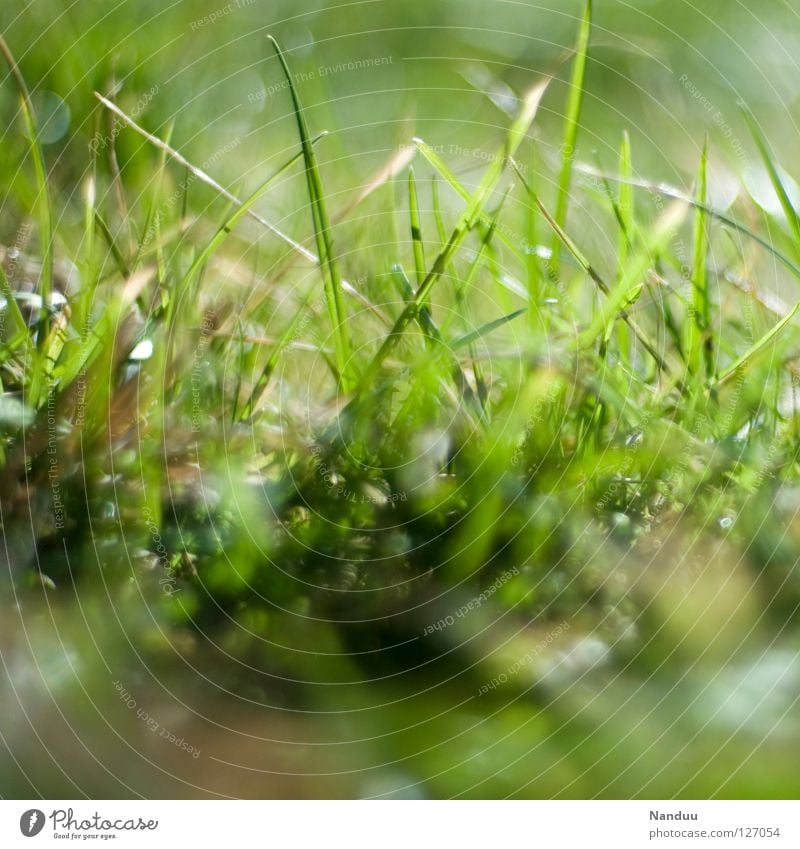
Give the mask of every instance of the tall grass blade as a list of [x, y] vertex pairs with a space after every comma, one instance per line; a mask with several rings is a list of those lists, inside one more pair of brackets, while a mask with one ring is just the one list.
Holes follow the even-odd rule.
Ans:
[[474, 227], [483, 214], [485, 207], [501, 178], [507, 163], [512, 159], [527, 133], [536, 115], [539, 104], [552, 78], [548, 77], [530, 90], [525, 98], [519, 115], [513, 123], [503, 146], [498, 155], [494, 157], [475, 192], [470, 198], [455, 226], [448, 241], [436, 258], [431, 269], [417, 291], [414, 299], [404, 310], [372, 361], [360, 386], [367, 386], [375, 376], [383, 361], [399, 341], [404, 331], [462, 244], [466, 236]]
[[608, 297], [588, 327], [579, 337], [582, 344], [588, 346], [598, 339], [604, 337], [608, 330], [608, 324], [613, 321], [641, 282], [644, 275], [652, 265], [655, 257], [662, 252], [675, 231], [685, 219], [688, 209], [686, 204], [675, 202], [665, 212], [645, 239], [635, 255], [631, 258], [619, 283], [608, 293]]
[[707, 202], [707, 140], [704, 145], [697, 177], [694, 234], [691, 313], [688, 323], [689, 340], [687, 346], [690, 370], [695, 374], [703, 372], [710, 377], [713, 370], [713, 341], [710, 336], [711, 328], [711, 307], [708, 286], [707, 261], [708, 247], [708, 216], [704, 209]]
[[413, 168], [410, 168], [408, 178], [410, 228], [413, 248], [417, 286], [421, 286], [426, 276], [426, 267], [424, 245], [422, 235], [418, 195]]
[[[20, 97], [20, 106], [30, 143], [30, 151], [33, 161], [37, 187], [37, 205], [41, 258], [41, 266], [40, 293], [43, 305], [49, 303], [52, 291], [53, 277], [53, 246], [52, 215], [44, 157], [39, 138], [39, 130], [35, 112], [26, 83], [10, 49], [4, 38], [0, 34], [0, 50], [8, 65]], [[50, 316], [47, 309], [42, 309], [38, 329], [37, 344], [40, 349], [44, 349], [50, 325]]]
[[794, 237], [793, 245], [796, 253], [800, 257], [800, 216], [792, 203], [775, 163], [775, 158], [770, 146], [754, 116], [748, 109], [743, 107], [743, 114], [751, 134], [755, 141], [769, 178]]
[[125, 258], [115, 239], [114, 235], [99, 210], [95, 206], [94, 211], [94, 219], [98, 229], [104, 240], [118, 269], [124, 278], [130, 277], [131, 271]]
[[798, 301], [787, 314], [774, 326], [769, 330], [718, 377], [714, 384], [714, 388], [720, 387], [727, 383], [740, 372], [750, 365], [784, 329], [794, 318], [800, 310], [800, 301]]
[[[562, 163], [558, 182], [556, 207], [554, 218], [558, 225], [563, 228], [566, 223], [576, 144], [584, 98], [584, 87], [592, 18], [592, 0], [587, 0], [585, 7], [577, 42], [570, 84], [570, 92], [567, 110], [562, 148]], [[551, 267], [554, 276], [558, 276], [560, 259], [561, 241], [555, 236], [552, 247]]]
[[[242, 410], [241, 419], [246, 420], [259, 410], [262, 405], [265, 394], [269, 388], [270, 380], [276, 368], [282, 354], [292, 342], [296, 336], [300, 325], [306, 316], [308, 307], [314, 295], [314, 288], [301, 301], [292, 319], [277, 341]], [[241, 380], [241, 368], [238, 375]], [[238, 400], [238, 391], [236, 396]]]
[[618, 242], [618, 264], [621, 272], [627, 261], [634, 237], [635, 226], [634, 221], [634, 198], [633, 189], [629, 181], [633, 177], [632, 156], [630, 138], [628, 132], [624, 130], [619, 153], [619, 172], [621, 179], [618, 189], [618, 207], [621, 224]]
[[[429, 145], [419, 138], [415, 138], [414, 142], [417, 149], [439, 174], [454, 190], [462, 199], [468, 202], [471, 198], [471, 194], [440, 156]], [[433, 199], [434, 213], [441, 243], [445, 244], [447, 239], [438, 199], [438, 183], [434, 181]], [[511, 236], [502, 230], [496, 230], [496, 236], [511, 250], [517, 255], [522, 257], [520, 246]], [[489, 214], [481, 214], [480, 223], [491, 228], [494, 220]]]
[[334, 333], [337, 368], [345, 383], [349, 383], [346, 377], [350, 369], [350, 344], [342, 293], [342, 283], [334, 248], [331, 226], [327, 211], [321, 177], [303, 108], [290, 70], [278, 43], [272, 36], [268, 36], [278, 58], [287, 81], [292, 101], [304, 159], [309, 196], [311, 201], [317, 249], [323, 274], [326, 299]]
[[499, 328], [507, 324], [526, 312], [525, 307], [514, 311], [511, 313], [486, 323], [477, 328], [473, 331], [458, 337], [449, 344], [450, 349], [454, 351], [472, 344]]
[[[730, 216], [704, 203], [702, 207], [708, 216], [752, 240], [787, 268], [796, 278], [800, 279], [800, 265], [774, 246], [774, 244], [751, 229]], [[657, 195], [662, 195], [689, 205], [695, 209], [698, 205], [696, 198], [667, 183], [655, 182], [638, 178], [625, 180], [619, 175], [604, 174], [593, 167], [583, 164], [579, 164], [575, 168], [588, 176], [603, 177], [615, 182], [626, 182], [633, 186]]]
[[[620, 225], [618, 239], [618, 279], [621, 278], [628, 260], [634, 237], [634, 197], [633, 188], [627, 180], [632, 179], [632, 157], [630, 139], [628, 132], [624, 130], [619, 153], [619, 172], [623, 181], [618, 184], [617, 207]], [[626, 365], [631, 366], [632, 360], [630, 329], [624, 321], [617, 325], [617, 339], [621, 358]]]
[[[176, 149], [142, 127], [114, 103], [96, 91], [94, 96], [108, 109], [123, 121], [127, 126], [140, 135], [156, 148], [166, 151], [172, 160], [185, 168], [196, 178], [213, 189], [236, 206], [242, 205], [243, 201], [213, 178], [205, 171], [192, 163]], [[316, 265], [320, 264], [319, 256], [253, 210], [249, 209], [247, 215], [281, 241], [287, 245], [299, 256]], [[390, 324], [382, 312], [367, 298], [343, 277], [341, 281], [343, 291], [355, 299], [384, 322]]]
[[[297, 153], [291, 157], [274, 172], [253, 192], [240, 205], [236, 206], [224, 222], [218, 229], [216, 234], [195, 259], [186, 274], [181, 284], [181, 290], [185, 293], [191, 289], [201, 270], [230, 234], [235, 226], [244, 218], [255, 203], [262, 197], [275, 181], [280, 176], [302, 157], [303, 153]], [[312, 145], [318, 141], [321, 135], [312, 141]], [[172, 303], [177, 301], [173, 298]]]
[[[640, 274], [635, 277], [635, 282], [625, 289], [628, 284], [627, 269], [622, 275], [613, 291], [596, 270], [571, 238], [556, 221], [554, 217], [534, 193], [518, 165], [514, 162], [515, 169], [523, 185], [560, 241], [573, 256], [583, 270], [598, 287], [603, 294], [618, 304], [617, 310], [619, 316], [628, 326], [662, 371], [669, 373], [669, 367], [654, 345], [626, 311], [626, 307], [634, 302], [640, 291]], [[603, 330], [601, 339], [605, 340], [609, 339], [610, 325], [606, 325]]]
[[28, 327], [18, 305], [10, 286], [4, 269], [0, 263], [0, 290], [6, 303], [5, 308], [10, 316], [16, 333], [21, 338], [25, 338], [29, 336]]

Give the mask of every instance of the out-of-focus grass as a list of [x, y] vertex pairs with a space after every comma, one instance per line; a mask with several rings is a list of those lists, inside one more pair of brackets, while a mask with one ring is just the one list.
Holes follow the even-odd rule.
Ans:
[[[627, 20], [613, 4], [596, 3], [588, 63], [581, 9], [504, 8], [503, 26], [486, 24], [484, 4], [407, 6], [360, 4], [358, 20], [329, 6], [282, 20], [279, 10], [243, 3], [211, 23], [212, 5], [123, 4], [103, 20], [86, 6], [60, 19], [48, 1], [2, 12], [6, 40], [30, 91], [32, 122], [20, 107], [20, 80], [0, 79], [0, 104], [9, 118], [0, 149], [3, 220], [2, 396], [3, 682], [4, 795], [573, 796], [795, 796], [797, 744], [798, 467], [794, 306], [799, 277], [793, 185], [755, 118], [747, 125], [713, 73], [654, 17]], [[683, 112], [655, 106], [652, 91], [624, 104], [615, 95], [666, 79]], [[719, 60], [744, 19], [720, 7]], [[289, 80], [265, 38], [269, 31], [282, 40]], [[687, 136], [697, 101], [711, 118]], [[124, 120], [94, 96], [96, 90], [118, 105]], [[770, 127], [787, 117], [771, 103]]]

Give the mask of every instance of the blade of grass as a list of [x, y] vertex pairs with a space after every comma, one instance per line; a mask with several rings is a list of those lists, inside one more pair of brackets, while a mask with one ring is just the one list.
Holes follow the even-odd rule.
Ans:
[[[230, 234], [233, 229], [272, 185], [276, 179], [280, 176], [302, 157], [304, 153], [300, 152], [291, 157], [274, 171], [256, 190], [239, 205], [234, 205], [234, 209], [218, 229], [216, 234], [194, 260], [179, 286], [179, 297], [181, 292], [188, 291], [191, 298], [191, 288], [201, 270]], [[173, 298], [169, 303], [174, 304], [179, 299]], [[312, 144], [316, 143], [322, 136], [313, 140]]]
[[[434, 173], [431, 184], [432, 208], [440, 249], [447, 243], [447, 231], [441, 206], [439, 187], [439, 181]], [[453, 281], [453, 289], [458, 315], [463, 318], [463, 311], [465, 307], [464, 295], [467, 284], [460, 284], [459, 276], [452, 261], [446, 267], [445, 272], [448, 278]], [[445, 328], [454, 313], [447, 313], [444, 318], [443, 323]]]
[[662, 252], [667, 243], [686, 216], [688, 208], [685, 203], [675, 202], [666, 211], [656, 223], [652, 231], [648, 233], [641, 247], [628, 264], [621, 280], [609, 294], [607, 299], [588, 327], [579, 337], [581, 344], [587, 347], [606, 333], [609, 322], [613, 321], [624, 303], [636, 286], [642, 282], [642, 278], [653, 263], [653, 258]]
[[[507, 190], [493, 215], [482, 215], [480, 221], [487, 228], [475, 257], [462, 284], [456, 288], [455, 295], [460, 317], [467, 323], [471, 323], [467, 314], [465, 296], [495, 236], [499, 237], [511, 250], [518, 254], [518, 248], [505, 232], [498, 229], [499, 217], [508, 194]], [[464, 199], [469, 199], [470, 195], [468, 191], [434, 150], [420, 139], [416, 139], [415, 143], [422, 154], [451, 187]], [[434, 180], [433, 207], [441, 239], [444, 243], [444, 229], [438, 201], [438, 183]], [[453, 313], [449, 313], [442, 323], [443, 331], [449, 326]], [[533, 254], [532, 243], [529, 241], [527, 254]], [[528, 296], [533, 313], [536, 305]], [[475, 362], [476, 374], [480, 371], [480, 366]], [[527, 263], [528, 256], [524, 259]]]
[[415, 299], [417, 305], [422, 302], [441, 274], [445, 264], [456, 252], [466, 236], [483, 216], [485, 207], [501, 178], [507, 164], [513, 157], [527, 133], [537, 113], [539, 104], [552, 78], [548, 77], [532, 89], [525, 98], [521, 112], [510, 128], [504, 144], [498, 154], [492, 160], [475, 192], [470, 196], [466, 207], [456, 225], [447, 244], [435, 261], [433, 267], [418, 290]]
[[95, 206], [94, 211], [94, 220], [119, 270], [123, 277], [127, 279], [131, 275], [131, 271], [122, 253], [117, 244], [113, 234], [99, 211]]
[[[392, 278], [401, 297], [405, 303], [412, 302], [414, 295], [414, 290], [403, 268], [398, 264], [394, 264], [391, 271]], [[427, 305], [423, 305], [418, 312], [416, 319], [423, 333], [431, 340], [437, 342], [442, 342], [442, 337], [434, 321], [429, 308]]]
[[410, 229], [412, 241], [416, 275], [417, 279], [417, 286], [421, 286], [425, 278], [427, 269], [425, 259], [425, 254], [421, 228], [418, 197], [413, 168], [409, 168], [408, 183]]
[[308, 191], [312, 207], [316, 244], [323, 276], [325, 294], [334, 333], [337, 369], [347, 385], [351, 382], [346, 378], [351, 369], [350, 360], [351, 347], [346, 323], [347, 319], [342, 296], [342, 284], [334, 248], [330, 222], [327, 211], [321, 177], [313, 146], [311, 142], [305, 115], [294, 80], [284, 56], [277, 42], [272, 36], [268, 36], [287, 80], [293, 106], [305, 164]]
[[[454, 293], [456, 311], [447, 311], [442, 324], [442, 334], [446, 332], [456, 314], [464, 326], [472, 326], [467, 295], [478, 270], [483, 263], [485, 254], [496, 231], [498, 218], [502, 207], [502, 202], [490, 223], [464, 279], [461, 281], [451, 265], [447, 268], [455, 282]], [[477, 359], [474, 346], [470, 346], [471, 364], [481, 406], [484, 412], [486, 411], [486, 401], [488, 394], [481, 363]], [[432, 182], [433, 192], [433, 209], [441, 244], [446, 243], [446, 233], [440, 207], [438, 193], [438, 181], [435, 176]], [[460, 186], [458, 180], [452, 175], [448, 175], [456, 186]], [[446, 176], [447, 169], [442, 162]]]
[[[618, 278], [621, 278], [628, 260], [634, 234], [633, 189], [628, 183], [620, 182], [618, 188], [617, 206], [620, 225], [618, 239]], [[620, 175], [626, 178], [632, 177], [632, 157], [629, 133], [624, 130], [619, 153], [619, 169]], [[630, 329], [624, 321], [617, 325], [617, 337], [621, 358], [626, 365], [630, 366], [632, 362], [631, 350]], [[605, 180], [605, 185], [609, 185], [609, 181]]]
[[[537, 204], [543, 216], [561, 241], [570, 252], [584, 271], [608, 298], [612, 299], [612, 290], [590, 263], [571, 238], [558, 224], [539, 198], [533, 192], [517, 163], [513, 162], [516, 171], [524, 187]], [[640, 284], [638, 279], [625, 291], [620, 291], [628, 282], [624, 272], [616, 287], [614, 297], [619, 302], [619, 316], [628, 326], [662, 371], [669, 374], [669, 367], [654, 345], [625, 310], [624, 307], [626, 300], [629, 304], [636, 293], [636, 287]], [[601, 338], [606, 339], [609, 328], [606, 327]]]
[[[469, 201], [471, 197], [469, 190], [465, 187], [439, 155], [426, 143], [421, 139], [415, 137], [414, 142], [416, 147], [424, 157], [463, 200]], [[442, 221], [438, 199], [438, 183], [434, 182], [434, 211], [442, 244], [446, 242], [446, 232]], [[520, 255], [520, 246], [507, 234], [501, 230], [497, 230], [496, 235], [504, 244], [518, 255]], [[489, 215], [482, 215], [479, 220], [486, 226], [492, 226], [493, 220]]]
[[800, 258], [800, 216], [792, 203], [776, 166], [774, 154], [759, 125], [751, 111], [742, 105], [743, 115], [756, 144], [774, 190], [778, 198], [794, 237], [794, 246], [796, 253]]
[[29, 330], [24, 318], [20, 310], [10, 286], [4, 269], [0, 263], [0, 290], [6, 302], [6, 309], [10, 316], [16, 332], [20, 338], [29, 337]]
[[[106, 114], [107, 123], [106, 128], [106, 137], [108, 141], [106, 148], [107, 161], [111, 178], [111, 184], [120, 221], [122, 225], [121, 229], [127, 233], [127, 256], [131, 256], [131, 247], [134, 242], [134, 222], [130, 215], [125, 195], [122, 176], [117, 153], [117, 136], [116, 123], [112, 114]], [[116, 81], [112, 80], [109, 90], [109, 94], [119, 91], [120, 87]]]
[[305, 318], [307, 309], [312, 299], [315, 290], [313, 288], [305, 296], [298, 306], [294, 316], [276, 343], [242, 411], [241, 420], [245, 421], [259, 410], [269, 386], [270, 380], [276, 368], [281, 355], [294, 338], [301, 321]]
[[85, 284], [78, 296], [71, 305], [72, 315], [72, 321], [79, 333], [83, 332], [88, 325], [88, 321], [100, 277], [100, 271], [94, 258], [95, 235], [97, 227], [95, 218], [96, 208], [96, 198], [95, 155], [93, 152], [93, 162], [91, 172], [86, 181], [84, 195], [84, 247], [83, 277]]
[[[634, 199], [632, 186], [627, 182], [619, 182], [617, 202], [621, 224], [618, 242], [618, 263], [621, 270], [626, 264], [633, 241], [635, 229], [634, 216]], [[625, 180], [631, 179], [633, 174], [631, 144], [628, 132], [624, 130], [619, 153], [619, 174]]]
[[362, 390], [369, 385], [376, 376], [381, 364], [399, 341], [404, 331], [463, 242], [466, 236], [474, 227], [483, 214], [485, 206], [499, 183], [507, 163], [513, 156], [525, 137], [537, 113], [539, 104], [550, 82], [550, 76], [530, 90], [525, 98], [519, 115], [510, 128], [505, 142], [498, 155], [494, 157], [475, 192], [470, 199], [455, 226], [447, 243], [435, 259], [432, 267], [416, 293], [413, 301], [406, 307], [370, 364], [359, 386]]
[[[442, 212], [439, 191], [439, 182], [434, 174], [431, 182], [432, 202], [433, 212], [440, 244], [442, 247], [446, 244], [447, 238], [447, 232]], [[469, 196], [465, 189], [464, 194], [465, 199]], [[418, 144], [417, 149], [421, 149]]]
[[[570, 84], [570, 90], [562, 148], [562, 163], [558, 181], [557, 200], [554, 218], [561, 229], [565, 226], [568, 209], [576, 142], [579, 128], [584, 96], [585, 75], [591, 30], [592, 0], [587, 0], [578, 36]], [[558, 276], [560, 259], [561, 239], [554, 237], [552, 248], [551, 266], [554, 276]]]
[[[33, 161], [37, 187], [37, 205], [41, 259], [41, 267], [40, 294], [43, 305], [49, 303], [52, 291], [53, 275], [53, 244], [52, 215], [44, 157], [39, 138], [39, 131], [35, 112], [25, 80], [5, 39], [0, 34], [0, 51], [9, 66], [10, 72], [19, 92], [21, 109], [30, 143], [30, 151]], [[48, 309], [42, 309], [38, 329], [37, 344], [40, 349], [44, 349], [49, 329], [50, 317]]]
[[84, 268], [84, 275], [91, 280], [94, 276], [94, 248], [95, 224], [94, 215], [96, 200], [96, 179], [94, 166], [85, 182], [84, 199], [84, 234], [83, 238]]
[[[464, 399], [471, 411], [475, 413], [478, 420], [482, 420], [483, 411], [460, 364], [452, 354], [452, 347], [444, 342], [443, 337], [432, 316], [428, 307], [423, 304], [416, 314], [416, 320], [428, 340], [431, 351], [448, 360], [450, 364], [450, 373], [460, 397]], [[414, 299], [414, 291], [408, 278], [402, 266], [396, 264], [392, 270], [392, 276], [401, 296], [407, 304]], [[429, 368], [434, 364], [429, 360]]]
[[711, 386], [715, 389], [726, 384], [761, 354], [764, 350], [782, 331], [800, 311], [800, 301], [798, 301], [786, 316], [785, 316], [756, 342], [719, 376]]
[[[542, 271], [535, 247], [537, 243], [537, 206], [530, 197], [526, 196], [525, 216], [526, 234], [525, 256], [526, 278], [530, 301], [530, 327], [533, 332], [537, 330], [538, 319], [545, 318], [546, 323], [546, 312], [538, 310], [543, 298], [542, 289]], [[535, 173], [535, 162], [531, 161], [530, 170], [532, 187]]]
[[[177, 163], [185, 168], [195, 177], [235, 205], [240, 206], [242, 201], [202, 169], [194, 165], [176, 149], [142, 127], [110, 100], [96, 91], [94, 96], [108, 109], [116, 115], [131, 129], [143, 137], [155, 147], [165, 151]], [[275, 225], [251, 209], [247, 214], [252, 219], [289, 247], [299, 256], [316, 265], [320, 265], [320, 258], [313, 252], [287, 234]], [[390, 326], [388, 319], [375, 305], [343, 277], [341, 281], [343, 291], [354, 298], [383, 322]]]
[[[161, 199], [161, 193], [168, 155], [166, 149], [162, 147], [159, 151], [158, 163], [153, 183], [153, 192], [143, 225], [142, 238], [138, 240], [137, 249], [131, 266], [134, 271], [141, 262], [148, 238], [148, 234], [153, 233], [156, 246], [156, 261], [159, 272], [159, 277], [162, 282], [166, 279], [166, 270], [161, 241], [161, 217], [158, 213], [158, 206]], [[175, 123], [171, 122], [166, 129], [165, 139], [166, 145], [170, 143]]]
[[450, 349], [454, 351], [466, 346], [470, 345], [499, 328], [512, 321], [526, 312], [525, 307], [514, 311], [497, 319], [493, 320], [482, 325], [471, 332], [458, 337], [449, 344]]
[[687, 346], [690, 370], [695, 374], [700, 374], [703, 370], [709, 378], [713, 370], [713, 343], [710, 336], [711, 326], [711, 310], [708, 286], [707, 263], [708, 241], [708, 216], [703, 208], [707, 202], [707, 139], [702, 152], [697, 176], [694, 239], [691, 314], [687, 323], [689, 327], [689, 340]]
[[[707, 215], [736, 231], [746, 236], [768, 252], [791, 272], [794, 276], [800, 279], [800, 266], [775, 247], [772, 243], [749, 228], [724, 213], [712, 208], [707, 203], [701, 206]], [[698, 204], [696, 198], [688, 195], [677, 188], [666, 183], [658, 183], [637, 178], [626, 180], [619, 175], [604, 174], [593, 167], [583, 164], [578, 164], [575, 169], [595, 177], [605, 177], [614, 182], [627, 182], [632, 186], [682, 202], [696, 208]]]

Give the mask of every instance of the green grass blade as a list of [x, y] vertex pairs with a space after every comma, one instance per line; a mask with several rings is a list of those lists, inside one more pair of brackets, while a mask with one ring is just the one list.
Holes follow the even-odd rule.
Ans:
[[665, 212], [645, 239], [643, 244], [627, 265], [621, 281], [615, 286], [587, 329], [580, 336], [581, 343], [588, 347], [599, 338], [603, 338], [607, 332], [609, 322], [613, 321], [653, 263], [653, 258], [663, 251], [669, 240], [685, 218], [689, 207], [685, 203], [675, 202]]
[[[442, 336], [427, 305], [422, 305], [419, 310], [416, 319], [423, 333], [433, 341], [442, 342]], [[414, 297], [414, 290], [402, 266], [397, 264], [392, 267], [392, 278], [401, 297], [406, 304], [410, 303]]]
[[[282, 354], [295, 338], [298, 328], [305, 317], [314, 293], [313, 288], [301, 301], [292, 319], [276, 343], [242, 411], [241, 419], [245, 420], [252, 416], [260, 408], [262, 399]], [[241, 369], [239, 377], [241, 380]]]
[[432, 205], [437, 232], [441, 247], [443, 247], [447, 240], [447, 232], [441, 208], [439, 193], [439, 182], [434, 174], [431, 187], [432, 197]]
[[83, 237], [84, 275], [90, 279], [94, 277], [94, 247], [95, 225], [94, 215], [96, 200], [96, 182], [95, 169], [93, 168], [86, 181], [84, 195], [84, 233]]
[[747, 108], [743, 108], [743, 113], [751, 134], [755, 141], [774, 190], [778, 198], [794, 237], [794, 246], [796, 253], [800, 257], [800, 216], [791, 201], [777, 168], [774, 155], [754, 116]]
[[449, 345], [450, 349], [454, 351], [466, 346], [470, 345], [499, 328], [512, 321], [526, 312], [525, 307], [484, 324], [474, 330], [455, 339]]
[[[634, 237], [634, 198], [633, 187], [628, 182], [633, 176], [631, 147], [629, 133], [624, 130], [619, 153], [619, 172], [622, 181], [618, 184], [617, 207], [620, 225], [618, 240], [618, 279], [621, 278], [628, 260]], [[617, 337], [621, 358], [626, 365], [630, 366], [632, 361], [630, 330], [626, 322], [620, 322], [617, 327]]]
[[99, 210], [95, 206], [94, 213], [94, 220], [122, 276], [126, 278], [130, 277], [131, 271], [122, 252], [116, 242], [114, 236]]
[[[454, 190], [464, 201], [469, 201], [471, 197], [469, 190], [462, 184], [449, 167], [435, 151], [421, 139], [415, 138], [414, 142], [418, 150], [437, 172]], [[497, 230], [494, 234], [507, 247], [522, 259], [527, 259], [520, 247], [519, 242], [514, 240], [510, 235], [502, 230]], [[446, 243], [446, 234], [439, 209], [437, 183], [434, 181], [434, 211], [442, 243]], [[480, 216], [480, 223], [491, 228], [495, 220], [486, 213]], [[526, 247], [532, 248], [532, 244]]]
[[72, 322], [79, 333], [83, 333], [88, 325], [89, 318], [100, 278], [100, 270], [94, 258], [95, 238], [97, 226], [95, 218], [96, 212], [96, 180], [95, 171], [96, 157], [93, 152], [93, 162], [91, 172], [86, 181], [84, 195], [84, 222], [82, 275], [84, 280], [84, 285], [79, 295], [73, 302], [71, 306], [72, 314]]
[[4, 269], [0, 263], [0, 291], [5, 299], [6, 303], [6, 308], [13, 324], [16, 333], [22, 338], [26, 338], [29, 334], [28, 327], [21, 312], [11, 289]]
[[728, 382], [746, 367], [750, 365], [783, 330], [794, 318], [800, 310], [800, 301], [798, 301], [784, 317], [755, 343], [718, 377], [714, 384], [715, 388], [720, 387]]
[[[420, 328], [427, 339], [431, 351], [448, 360], [450, 364], [450, 372], [453, 382], [460, 397], [464, 399], [469, 409], [475, 413], [478, 420], [482, 419], [483, 412], [478, 399], [472, 389], [458, 361], [453, 355], [453, 349], [452, 345], [445, 343], [441, 332], [437, 326], [427, 305], [422, 304], [414, 316]], [[392, 270], [392, 276], [399, 293], [406, 303], [412, 302], [415, 294], [410, 282], [402, 266], [396, 264]], [[429, 359], [429, 368], [433, 366], [433, 361]], [[470, 344], [468, 339], [465, 344]], [[476, 380], [480, 379], [476, 374]]]
[[631, 146], [628, 132], [624, 131], [619, 153], [619, 172], [621, 180], [618, 189], [618, 207], [621, 223], [618, 244], [618, 263], [621, 270], [626, 264], [634, 236], [634, 200], [633, 187], [629, 182], [633, 175]]
[[[584, 98], [584, 86], [590, 36], [591, 32], [592, 0], [587, 0], [585, 7], [577, 42], [570, 84], [570, 92], [567, 110], [562, 148], [562, 163], [558, 183], [558, 192], [554, 219], [562, 229], [566, 224], [575, 150]], [[560, 259], [561, 242], [556, 236], [553, 240], [551, 266], [554, 276], [558, 275]]]
[[[158, 148], [159, 156], [151, 199], [143, 225], [142, 236], [138, 241], [135, 257], [131, 265], [134, 271], [138, 268], [150, 239], [155, 242], [156, 261], [159, 272], [159, 280], [163, 282], [166, 278], [166, 264], [163, 253], [163, 246], [161, 242], [161, 215], [158, 209], [161, 199], [161, 192], [168, 156], [168, 148]], [[170, 144], [175, 123], [170, 122], [167, 128], [164, 141], [166, 145]]]
[[[761, 236], [753, 230], [730, 216], [706, 204], [702, 206], [708, 216], [737, 232], [742, 234], [765, 250], [785, 267], [795, 278], [800, 279], [800, 265], [774, 246], [767, 238]], [[694, 208], [698, 205], [695, 197], [687, 195], [677, 188], [666, 183], [655, 182], [639, 178], [635, 178], [625, 181], [618, 175], [602, 175], [615, 182], [629, 182], [632, 187], [644, 189], [651, 193], [662, 195], [689, 205]], [[595, 177], [600, 176], [596, 169], [580, 165], [581, 172]]]
[[[47, 179], [47, 173], [42, 149], [39, 139], [39, 131], [36, 116], [27, 86], [11, 51], [4, 38], [0, 34], [0, 50], [10, 68], [11, 75], [17, 87], [20, 98], [21, 109], [29, 138], [31, 155], [34, 166], [37, 188], [37, 208], [40, 232], [41, 268], [40, 293], [43, 305], [49, 303], [52, 291], [53, 275], [53, 243], [52, 214]], [[44, 349], [50, 325], [50, 316], [48, 310], [42, 309], [39, 323], [37, 344], [40, 349]]]
[[[255, 203], [262, 197], [275, 181], [279, 177], [303, 156], [302, 151], [291, 157], [271, 174], [257, 189], [238, 206], [234, 206], [226, 220], [218, 229], [216, 234], [195, 259], [186, 274], [181, 284], [183, 288], [191, 287], [198, 276], [201, 270], [230, 234], [235, 226], [244, 218]], [[316, 143], [322, 135], [312, 141], [312, 145]], [[173, 299], [170, 303], [175, 303], [177, 299]]]
[[[165, 150], [172, 160], [181, 165], [198, 180], [208, 186], [235, 205], [241, 205], [242, 201], [202, 169], [192, 163], [176, 149], [145, 129], [110, 100], [96, 91], [94, 96], [127, 126], [157, 148]], [[295, 254], [315, 264], [320, 264], [320, 257], [281, 229], [251, 209], [248, 216], [285, 244], [289, 246]], [[391, 327], [391, 322], [385, 314], [360, 291], [347, 281], [342, 279], [342, 290], [356, 300], [386, 325]]]
[[413, 248], [417, 286], [422, 285], [427, 272], [423, 239], [422, 235], [418, 195], [413, 168], [410, 168], [408, 178], [410, 228]]
[[[513, 164], [520, 180], [527, 191], [537, 204], [544, 218], [551, 227], [559, 240], [569, 251], [584, 271], [607, 297], [618, 304], [617, 311], [619, 315], [628, 326], [662, 371], [669, 372], [667, 364], [654, 345], [625, 310], [626, 305], [630, 305], [638, 295], [641, 275], [636, 275], [632, 284], [627, 289], [623, 288], [628, 285], [627, 271], [622, 275], [613, 292], [572, 239], [556, 221], [554, 217], [535, 194], [522, 173], [517, 163]], [[607, 340], [611, 325], [606, 325], [602, 331], [602, 339]]]
[[[538, 310], [543, 298], [542, 282], [543, 277], [539, 259], [536, 252], [538, 207], [526, 192], [525, 217], [525, 257], [526, 279], [530, 302], [531, 329], [537, 329], [537, 317], [546, 315]], [[535, 164], [532, 160], [530, 168], [530, 182], [534, 187]]]
[[308, 129], [303, 108], [290, 70], [278, 43], [272, 36], [268, 36], [278, 58], [287, 81], [292, 101], [304, 158], [309, 196], [311, 201], [317, 249], [323, 273], [326, 298], [334, 332], [337, 368], [346, 384], [350, 367], [350, 342], [346, 322], [346, 313], [343, 302], [342, 282], [334, 249], [330, 222], [325, 202], [321, 176]]
[[447, 243], [436, 258], [431, 269], [413, 299], [400, 316], [371, 363], [362, 382], [362, 387], [369, 385], [386, 357], [398, 342], [404, 331], [463, 242], [466, 236], [474, 227], [482, 215], [485, 207], [501, 178], [507, 162], [511, 161], [527, 133], [537, 113], [539, 104], [550, 82], [549, 76], [530, 90], [524, 100], [522, 109], [510, 129], [499, 155], [495, 156], [475, 192], [470, 198]]
[[694, 233], [691, 314], [687, 322], [689, 337], [687, 348], [690, 370], [695, 374], [699, 374], [703, 371], [710, 377], [713, 370], [713, 342], [710, 336], [711, 328], [711, 308], [708, 287], [707, 261], [708, 245], [708, 216], [704, 209], [707, 202], [707, 141], [703, 148], [697, 179]]

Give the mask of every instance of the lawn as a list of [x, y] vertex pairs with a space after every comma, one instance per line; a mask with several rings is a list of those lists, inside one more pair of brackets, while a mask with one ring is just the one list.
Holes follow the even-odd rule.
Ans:
[[798, 313], [800, 306], [800, 189], [793, 178], [797, 4], [683, 4], [602, 2], [269, 3], [257, 0], [161, 3], [133, 0], [108, 9], [58, 0], [10, 0], [0, 11], [0, 422], [1, 796], [15, 798], [368, 798], [796, 798], [800, 749], [800, 517]]

